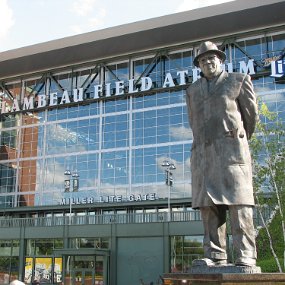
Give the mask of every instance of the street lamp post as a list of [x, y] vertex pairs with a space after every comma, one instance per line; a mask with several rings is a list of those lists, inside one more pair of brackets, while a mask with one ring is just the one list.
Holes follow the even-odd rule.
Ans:
[[77, 172], [73, 172], [75, 173], [72, 173], [73, 187], [73, 192], [77, 192], [79, 188], [79, 174]]
[[172, 220], [171, 219], [171, 208], [170, 204], [171, 196], [171, 189], [173, 185], [173, 176], [172, 170], [175, 170], [176, 168], [174, 164], [169, 162], [170, 161], [165, 160], [161, 165], [163, 167], [165, 167], [165, 182], [168, 187], [168, 221]]
[[[79, 175], [76, 170], [73, 174], [70, 170], [65, 170], [64, 174], [66, 178], [65, 177], [64, 184], [64, 192], [71, 192], [69, 193], [77, 192], [79, 189]], [[73, 200], [72, 193], [69, 199], [69, 220], [71, 224], [71, 222], [72, 206]], [[71, 182], [72, 180], [72, 184]], [[72, 185], [72, 189], [71, 187]]]
[[65, 177], [64, 184], [64, 188], [65, 192], [70, 192], [70, 178], [71, 174], [70, 170], [65, 170], [64, 174], [66, 178]]

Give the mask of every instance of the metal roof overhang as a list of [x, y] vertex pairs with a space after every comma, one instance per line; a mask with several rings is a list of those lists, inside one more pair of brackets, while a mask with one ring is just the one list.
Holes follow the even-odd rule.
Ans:
[[31, 46], [0, 53], [0, 79], [10, 78], [62, 67], [65, 67], [90, 61], [101, 60], [112, 58], [117, 58], [123, 55], [133, 54], [144, 51], [149, 51], [158, 48], [210, 39], [263, 29], [285, 25], [285, 19], [284, 15], [285, 7], [285, 1], [269, 0], [239, 0], [220, 5], [184, 12], [102, 30]]

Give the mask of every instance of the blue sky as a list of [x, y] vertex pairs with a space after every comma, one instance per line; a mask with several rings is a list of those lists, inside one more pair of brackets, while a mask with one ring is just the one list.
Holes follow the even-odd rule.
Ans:
[[132, 0], [0, 0], [1, 21], [0, 30], [0, 52], [21, 47], [74, 35], [102, 29], [110, 27], [179, 12], [216, 4], [233, 1], [234, 0]]

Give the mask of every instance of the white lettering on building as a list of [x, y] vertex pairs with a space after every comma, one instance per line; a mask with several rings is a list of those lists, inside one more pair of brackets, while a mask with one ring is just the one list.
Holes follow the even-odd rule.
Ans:
[[[21, 105], [18, 100], [14, 99], [12, 102], [3, 98], [1, 104], [1, 114], [13, 112], [32, 110], [37, 108], [52, 107], [59, 105], [68, 104], [74, 102], [76, 103], [84, 101], [84, 91], [82, 87], [77, 89], [73, 89], [73, 96], [69, 96], [68, 90], [64, 90], [61, 95], [56, 92], [50, 93], [49, 95], [43, 94], [39, 94], [36, 98], [30, 97], [25, 97]], [[145, 92], [151, 90], [155, 85], [151, 77], [142, 77], [137, 83], [135, 79], [131, 79], [127, 81], [118, 81], [114, 83], [110, 83], [94, 85], [93, 88], [94, 92], [93, 99], [98, 99], [107, 97], [124, 95], [125, 93], [131, 94], [139, 92]], [[187, 81], [186, 82], [187, 77], [192, 75], [192, 83], [199, 79], [201, 70], [196, 67], [191, 70], [192, 74], [190, 74], [190, 70], [185, 70], [177, 71], [175, 76], [173, 73], [166, 73], [163, 83], [163, 88], [173, 88], [171, 87], [186, 85]], [[271, 61], [271, 74], [270, 76], [279, 78], [285, 75], [285, 60]], [[255, 74], [254, 65], [254, 60], [250, 59], [247, 63], [244, 61], [239, 61], [239, 72], [251, 74]], [[233, 63], [222, 64], [222, 68], [230, 73], [233, 72]]]
[[255, 61], [252, 59], [250, 59], [247, 64], [243, 61], [242, 61], [238, 64], [240, 64], [240, 72], [242, 73], [246, 73], [251, 74], [249, 75], [255, 74], [253, 62]]
[[279, 60], [277, 61], [272, 61], [271, 64], [271, 74], [270, 76], [274, 77], [279, 78], [285, 75], [285, 60]]
[[133, 194], [126, 197], [124, 197], [120, 195], [100, 196], [97, 200], [93, 197], [75, 198], [62, 198], [60, 202], [58, 203], [61, 205], [77, 205], [84, 204], [103, 203], [110, 203], [131, 202], [150, 201], [154, 201], [158, 199], [155, 193], [150, 193], [146, 194]]

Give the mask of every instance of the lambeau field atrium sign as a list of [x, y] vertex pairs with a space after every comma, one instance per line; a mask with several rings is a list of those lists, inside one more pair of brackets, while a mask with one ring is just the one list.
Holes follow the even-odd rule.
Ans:
[[[71, 97], [67, 90], [65, 90], [60, 94], [57, 92], [50, 93], [49, 95], [43, 94], [39, 94], [36, 98], [32, 96], [24, 98], [22, 104], [17, 99], [9, 100], [5, 100], [2, 93], [1, 107], [1, 114], [4, 114], [22, 111], [29, 111], [41, 108], [54, 107], [74, 103], [79, 103], [89, 99], [84, 99], [84, 91], [83, 88], [73, 89]], [[141, 92], [149, 91], [153, 89], [153, 82], [151, 77], [142, 77], [137, 85], [135, 79], [131, 79], [127, 81], [117, 81], [112, 84], [110, 83], [94, 85], [93, 88], [94, 94], [92, 99], [97, 99]], [[189, 70], [176, 71], [175, 80], [172, 73], [166, 73], [163, 83], [162, 88], [170, 88], [172, 87], [186, 85], [186, 77], [191, 76]], [[271, 66], [271, 74], [270, 76], [278, 78], [285, 76], [285, 59], [277, 60], [273, 61], [267, 61], [267, 66]], [[239, 71], [242, 73], [255, 74], [254, 65], [254, 60], [250, 59], [247, 63], [244, 61], [239, 61]], [[191, 70], [193, 81], [194, 83], [200, 76], [200, 68], [195, 68]], [[233, 73], [233, 63], [228, 63], [223, 65], [223, 69]]]

